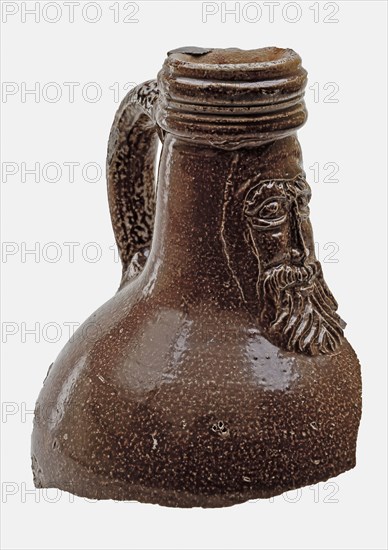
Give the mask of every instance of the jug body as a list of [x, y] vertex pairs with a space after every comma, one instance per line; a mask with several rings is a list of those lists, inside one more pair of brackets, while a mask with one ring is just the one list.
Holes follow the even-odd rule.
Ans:
[[[119, 291], [81, 326], [50, 368], [36, 406], [32, 450], [34, 477], [37, 487], [57, 487], [85, 497], [150, 502], [171, 506], [227, 506], [250, 499], [268, 497], [337, 475], [355, 466], [357, 433], [361, 412], [361, 380], [358, 359], [343, 333], [344, 325], [315, 255], [308, 205], [312, 194], [303, 170], [302, 155], [296, 132], [306, 119], [303, 97], [306, 75], [293, 51], [270, 48], [256, 51], [183, 49], [170, 53], [156, 83], [151, 82], [131, 93], [119, 110], [112, 131], [108, 154], [108, 190], [112, 220], [124, 270]], [[155, 197], [154, 169], [157, 135], [163, 140]]]

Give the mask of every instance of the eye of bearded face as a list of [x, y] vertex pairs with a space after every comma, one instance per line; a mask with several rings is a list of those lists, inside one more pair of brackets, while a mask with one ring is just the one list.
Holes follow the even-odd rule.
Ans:
[[274, 217], [278, 212], [280, 208], [279, 201], [275, 200], [272, 201], [266, 204], [260, 209], [259, 214], [260, 217], [265, 219]]
[[252, 200], [246, 202], [245, 213], [251, 220], [253, 227], [259, 230], [262, 229], [269, 229], [282, 224], [286, 221], [290, 207], [290, 202], [286, 196], [273, 195], [263, 200], [257, 200], [257, 196], [252, 197]]
[[264, 202], [259, 208], [257, 213], [257, 217], [262, 220], [275, 221], [282, 218], [286, 215], [288, 210], [287, 205], [287, 200], [283, 197], [271, 197]]

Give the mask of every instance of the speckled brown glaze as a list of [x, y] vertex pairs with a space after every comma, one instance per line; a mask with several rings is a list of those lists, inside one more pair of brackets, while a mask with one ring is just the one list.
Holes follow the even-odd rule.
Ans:
[[[310, 189], [306, 181], [296, 131], [307, 120], [303, 96], [307, 78], [298, 55], [291, 50], [268, 48], [250, 51], [184, 48], [170, 52], [156, 81], [149, 81], [130, 92], [117, 111], [109, 142], [107, 169], [109, 202], [114, 230], [124, 270], [119, 291], [82, 325], [49, 370], [36, 406], [32, 448], [34, 479], [37, 487], [56, 487], [89, 498], [143, 501], [178, 507], [218, 507], [274, 495], [333, 477], [355, 466], [356, 442], [361, 412], [361, 383], [358, 359], [342, 333], [345, 325], [337, 314], [337, 304], [323, 278], [321, 266], [316, 259], [308, 210]], [[158, 135], [163, 143], [158, 173], [157, 200], [154, 191], [154, 168]]]

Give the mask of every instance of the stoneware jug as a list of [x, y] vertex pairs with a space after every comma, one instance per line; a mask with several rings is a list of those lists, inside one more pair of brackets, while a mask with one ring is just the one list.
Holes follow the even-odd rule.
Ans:
[[[114, 119], [108, 146], [107, 173], [110, 213], [123, 268], [119, 291], [80, 327], [50, 368], [37, 402], [32, 440], [32, 461], [35, 485], [40, 488], [55, 487], [87, 498], [133, 500], [177, 507], [219, 507], [270, 496], [327, 479], [355, 467], [357, 435], [361, 412], [361, 382], [358, 358], [344, 336], [344, 325], [314, 252], [314, 241], [309, 215], [310, 188], [303, 169], [301, 149], [296, 134], [307, 118], [303, 97], [307, 79], [299, 56], [292, 50], [273, 47], [253, 50], [189, 48], [170, 51], [156, 79], [135, 87], [123, 100]], [[156, 185], [155, 168], [158, 139], [162, 144]]]

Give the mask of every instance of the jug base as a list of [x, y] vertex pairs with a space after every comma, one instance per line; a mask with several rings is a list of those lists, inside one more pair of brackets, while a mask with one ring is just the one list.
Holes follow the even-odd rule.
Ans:
[[34, 472], [34, 483], [36, 488], [41, 489], [55, 488], [86, 499], [97, 500], [109, 500], [155, 504], [166, 507], [187, 508], [199, 507], [204, 508], [216, 508], [227, 507], [251, 501], [273, 498], [287, 492], [306, 487], [331, 479], [352, 469], [357, 465], [355, 459], [347, 465], [326, 473], [306, 479], [302, 485], [289, 485], [271, 489], [255, 488], [239, 491], [208, 495], [200, 494], [195, 494], [185, 491], [155, 489], [138, 485], [129, 485], [114, 483], [110, 480], [98, 483], [86, 479], [81, 483], [74, 485], [60, 482], [46, 485], [38, 479]]

